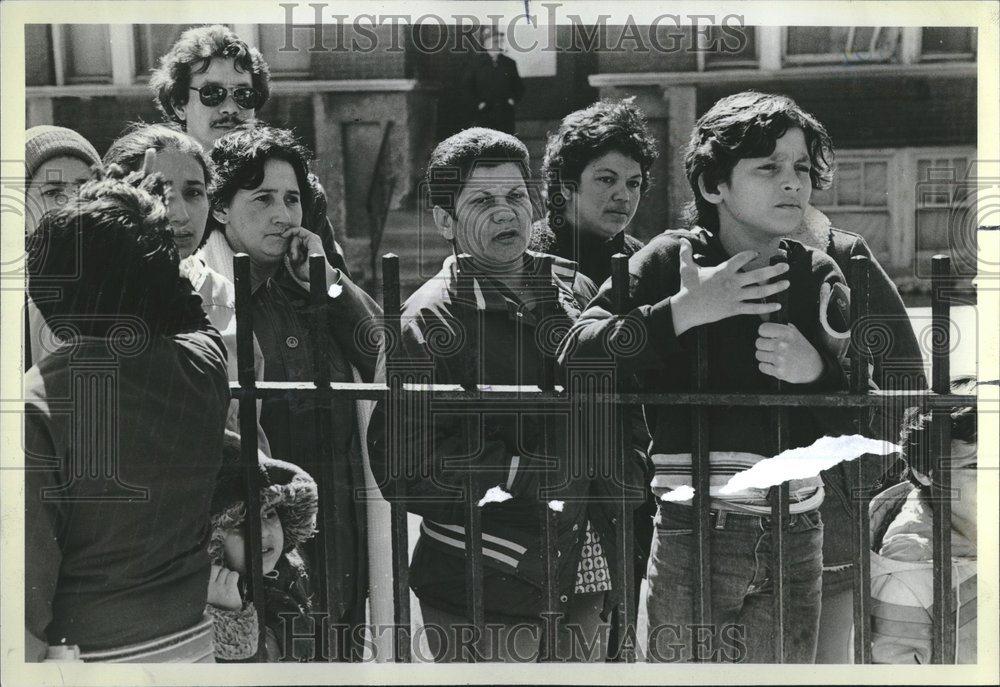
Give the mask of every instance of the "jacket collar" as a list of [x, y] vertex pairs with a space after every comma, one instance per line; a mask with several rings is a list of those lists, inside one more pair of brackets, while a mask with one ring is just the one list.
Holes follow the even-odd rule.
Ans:
[[[523, 256], [526, 274], [536, 277], [539, 284], [551, 283], [556, 286], [561, 301], [567, 296], [572, 300], [577, 268], [576, 263], [556, 256], [551, 256], [529, 250]], [[473, 296], [478, 311], [509, 311], [512, 307], [516, 309], [526, 305], [520, 296], [494, 278], [480, 273], [472, 273], [471, 277]], [[456, 255], [449, 255], [444, 262], [439, 277], [452, 300], [459, 294], [459, 278], [460, 272]], [[542, 273], [546, 258], [552, 259], [548, 281]]]
[[832, 223], [825, 214], [811, 205], [807, 205], [802, 221], [797, 231], [788, 237], [808, 246], [827, 253], [832, 242]]

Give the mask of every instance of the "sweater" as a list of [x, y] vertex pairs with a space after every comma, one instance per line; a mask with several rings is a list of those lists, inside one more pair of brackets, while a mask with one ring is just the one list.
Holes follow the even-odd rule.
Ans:
[[[621, 371], [639, 376], [643, 392], [693, 391], [692, 377], [697, 327], [678, 336], [673, 329], [670, 297], [680, 289], [678, 253], [681, 237], [690, 240], [697, 264], [714, 267], [729, 258], [717, 236], [701, 227], [691, 231], [670, 231], [662, 233], [629, 259], [630, 284], [625, 315], [613, 315], [610, 281], [606, 282], [559, 347], [562, 365], [612, 364], [608, 351], [618, 351]], [[815, 348], [825, 363], [821, 377], [811, 384], [787, 385], [793, 392], [846, 390], [847, 380], [838, 357], [839, 351], [831, 348], [825, 330], [845, 331], [849, 307], [842, 288], [832, 288], [833, 299], [824, 313], [819, 311], [821, 285], [843, 285], [843, 277], [835, 263], [824, 254], [788, 240], [782, 242], [790, 268], [783, 278], [789, 279], [787, 318]], [[762, 459], [776, 454], [776, 437], [765, 429], [773, 425], [773, 410], [757, 406], [709, 407], [711, 496], [734, 474], [748, 469]], [[760, 372], [755, 356], [755, 342], [762, 319], [757, 316], [736, 316], [702, 326], [706, 333], [709, 365], [706, 391], [761, 392], [774, 390], [776, 380]], [[649, 451], [657, 473], [651, 487], [659, 495], [691, 483], [692, 421], [690, 407], [646, 405], [645, 411], [652, 438]], [[790, 448], [807, 446], [823, 435], [844, 433], [849, 415], [835, 409], [789, 408]], [[816, 496], [819, 478], [790, 481], [792, 500]], [[761, 490], [746, 490], [727, 496], [725, 500], [760, 505], [766, 496]]]

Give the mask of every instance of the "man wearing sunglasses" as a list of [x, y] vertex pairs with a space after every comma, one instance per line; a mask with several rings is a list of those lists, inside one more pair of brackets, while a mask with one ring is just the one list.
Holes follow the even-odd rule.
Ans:
[[[149, 84], [155, 95], [157, 106], [168, 119], [179, 125], [209, 153], [219, 138], [237, 128], [255, 124], [257, 112], [266, 102], [270, 94], [268, 66], [258, 49], [249, 46], [224, 24], [191, 28], [184, 32], [152, 73]], [[349, 275], [346, 260], [325, 211], [327, 205], [325, 192], [316, 175], [311, 174], [309, 179], [315, 212], [303, 218], [303, 226], [321, 237], [329, 264]]]
[[208, 151], [214, 146], [216, 140], [235, 128], [254, 123], [258, 109], [267, 101], [270, 92], [268, 67], [259, 51], [249, 46], [227, 27], [220, 25], [193, 28], [184, 32], [151, 75], [150, 87], [156, 95], [157, 104], [166, 117], [180, 125]]

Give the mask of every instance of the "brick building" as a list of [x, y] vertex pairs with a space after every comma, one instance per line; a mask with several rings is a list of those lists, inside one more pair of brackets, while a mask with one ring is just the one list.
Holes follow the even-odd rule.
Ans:
[[[827, 125], [837, 147], [839, 169], [833, 189], [814, 195], [814, 202], [841, 227], [862, 233], [904, 291], [920, 291], [931, 253], [974, 245], [973, 225], [953, 209], [967, 199], [962, 182], [976, 156], [977, 98], [976, 29], [960, 27], [746, 27], [737, 41], [723, 29], [638, 27], [656, 42], [625, 39], [627, 27], [559, 25], [546, 69], [525, 72], [526, 96], [517, 111], [519, 133], [528, 145], [537, 168], [547, 132], [567, 113], [604, 96], [636, 95], [664, 151], [654, 170], [655, 184], [640, 209], [631, 231], [645, 239], [676, 223], [689, 194], [679, 161], [692, 123], [719, 97], [747, 88], [786, 93]], [[391, 211], [379, 253], [390, 249], [402, 255], [406, 292], [438, 265], [447, 248], [419, 227], [431, 219], [421, 211], [419, 177], [433, 143], [465, 124], [461, 84], [469, 53], [455, 26], [382, 26], [360, 33], [348, 26], [324, 25], [320, 35], [310, 26], [298, 26], [290, 37], [286, 25], [232, 25], [235, 31], [262, 50], [273, 75], [272, 99], [260, 113], [261, 120], [293, 128], [316, 152], [316, 169], [329, 191], [331, 220], [345, 230], [350, 260], [358, 274], [371, 279], [371, 236], [378, 224], [379, 193], [388, 198]], [[160, 119], [145, 84], [151, 68], [188, 25], [35, 25], [26, 27], [27, 125], [51, 123], [79, 129], [103, 153], [128, 121]], [[974, 259], [956, 256], [958, 270], [974, 269]], [[526, 56], [507, 51], [521, 63]]]

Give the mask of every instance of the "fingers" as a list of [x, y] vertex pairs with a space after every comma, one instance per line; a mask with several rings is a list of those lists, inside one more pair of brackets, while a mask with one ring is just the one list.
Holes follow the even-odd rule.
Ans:
[[694, 266], [692, 247], [688, 239], [684, 238], [680, 239], [679, 252], [679, 264], [681, 268], [692, 267]]
[[764, 362], [758, 363], [758, 369], [763, 373], [778, 379], [783, 379], [779, 371], [776, 366], [770, 363]]
[[145, 174], [149, 174], [152, 170], [156, 155], [156, 148], [150, 147], [146, 149], [142, 166], [142, 172]]
[[791, 325], [782, 324], [770, 322], [764, 322], [758, 328], [758, 336], [765, 338], [785, 339], [790, 333]]
[[758, 361], [768, 363], [775, 366], [781, 362], [781, 356], [776, 352], [759, 349], [755, 351], [755, 356]]
[[736, 254], [724, 263], [724, 266], [734, 272], [738, 271], [740, 269], [758, 257], [759, 253], [755, 251], [747, 250]]
[[781, 306], [777, 303], [766, 303], [742, 302], [736, 307], [734, 315], [757, 315], [773, 313], [779, 310]]
[[740, 293], [740, 298], [745, 300], [748, 299], [759, 299], [768, 297], [781, 292], [789, 287], [790, 282], [786, 280], [782, 280], [773, 284], [755, 285], [748, 285], [741, 288]]
[[780, 346], [783, 342], [774, 338], [762, 338], [764, 337], [756, 339], [755, 346], [756, 350], [761, 351], [767, 351], [771, 352], [779, 350]]
[[[759, 268], [747, 272], [739, 273], [738, 280], [742, 285], [753, 284], [762, 284], [766, 283], [772, 279], [783, 274], [788, 271], [788, 263], [782, 262], [774, 265]], [[739, 256], [734, 256], [733, 260]], [[741, 253], [737, 255], [742, 255], [745, 253]]]

